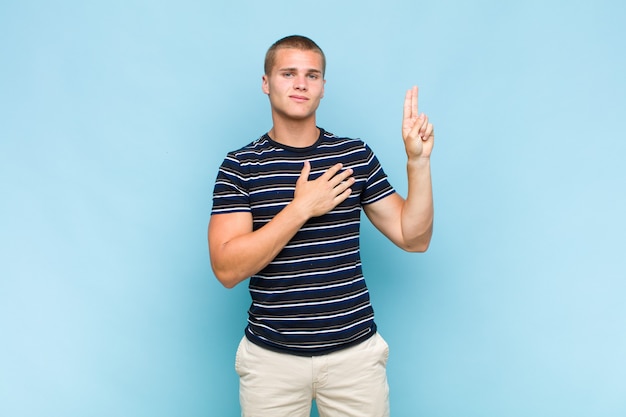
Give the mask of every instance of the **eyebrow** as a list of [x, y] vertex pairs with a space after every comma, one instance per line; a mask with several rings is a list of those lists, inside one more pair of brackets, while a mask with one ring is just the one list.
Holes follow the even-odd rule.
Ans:
[[[277, 70], [282, 72], [286, 71], [298, 71], [298, 68], [292, 67], [288, 67], [286, 68], [281, 68]], [[308, 73], [317, 73], [321, 74], [322, 72], [323, 71], [316, 69], [312, 68], [305, 71]]]

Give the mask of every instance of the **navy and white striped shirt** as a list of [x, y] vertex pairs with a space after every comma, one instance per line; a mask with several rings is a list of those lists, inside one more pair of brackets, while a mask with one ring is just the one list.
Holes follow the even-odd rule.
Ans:
[[275, 142], [266, 134], [250, 144], [227, 155], [219, 170], [214, 190], [212, 214], [250, 212], [253, 217], [253, 229], [257, 230], [267, 223], [294, 198], [295, 185], [305, 161], [310, 161], [312, 170], [308, 180], [314, 180], [338, 162], [355, 171], [351, 196], [327, 214], [310, 219], [291, 240], [270, 264], [250, 279], [249, 288], [252, 300], [246, 334], [251, 341], [267, 348], [292, 354], [313, 356], [337, 350], [365, 340], [376, 332], [374, 314], [362, 272], [359, 248], [360, 215], [362, 206], [374, 202], [395, 192], [372, 150], [362, 140], [339, 137], [320, 129], [320, 137], [314, 145], [306, 148], [293, 148]]

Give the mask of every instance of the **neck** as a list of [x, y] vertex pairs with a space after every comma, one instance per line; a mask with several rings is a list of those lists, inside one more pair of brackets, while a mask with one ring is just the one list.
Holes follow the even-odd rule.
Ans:
[[278, 123], [274, 119], [274, 124], [272, 128], [268, 133], [273, 140], [284, 145], [303, 148], [306, 147], [311, 146], [318, 140], [320, 132], [315, 123], [315, 119], [312, 119], [305, 122], [301, 121], [282, 122]]
[[272, 112], [272, 121], [274, 124], [268, 134], [273, 140], [279, 143], [296, 148], [305, 148], [311, 146], [319, 139], [320, 131], [317, 127], [315, 114], [303, 119], [293, 119], [282, 115], [276, 112]]

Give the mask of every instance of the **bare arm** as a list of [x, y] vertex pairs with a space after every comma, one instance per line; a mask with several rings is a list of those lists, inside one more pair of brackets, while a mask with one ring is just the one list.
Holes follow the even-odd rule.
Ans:
[[309, 218], [323, 215], [331, 210], [347, 198], [351, 192], [350, 186], [354, 183], [351, 168], [341, 172], [342, 164], [336, 164], [316, 180], [309, 182], [310, 164], [306, 161], [296, 184], [293, 200], [269, 222], [254, 232], [251, 213], [240, 213], [218, 214], [212, 216], [208, 227], [208, 242], [212, 268], [219, 281], [227, 288], [232, 288], [240, 282], [257, 273], [271, 262], [305, 223]]
[[434, 214], [431, 175], [430, 170], [430, 157], [434, 142], [434, 130], [426, 115], [418, 113], [418, 87], [414, 87], [405, 95], [402, 132], [407, 158], [408, 191], [406, 201], [399, 194], [394, 194], [372, 204], [365, 206], [365, 212], [374, 225], [395, 244], [405, 250], [413, 252], [422, 252], [428, 249], [432, 235]]

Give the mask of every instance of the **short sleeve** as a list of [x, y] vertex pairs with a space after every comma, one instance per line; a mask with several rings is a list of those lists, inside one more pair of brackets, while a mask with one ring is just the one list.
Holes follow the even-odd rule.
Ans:
[[365, 188], [361, 196], [361, 204], [365, 205], [373, 203], [396, 192], [389, 182], [387, 176], [371, 148], [366, 144], [364, 144], [366, 158], [367, 176]]
[[229, 153], [220, 166], [215, 183], [213, 194], [213, 205], [211, 214], [220, 214], [238, 212], [251, 212], [249, 194], [247, 184], [247, 176], [242, 167], [238, 159], [234, 153]]

